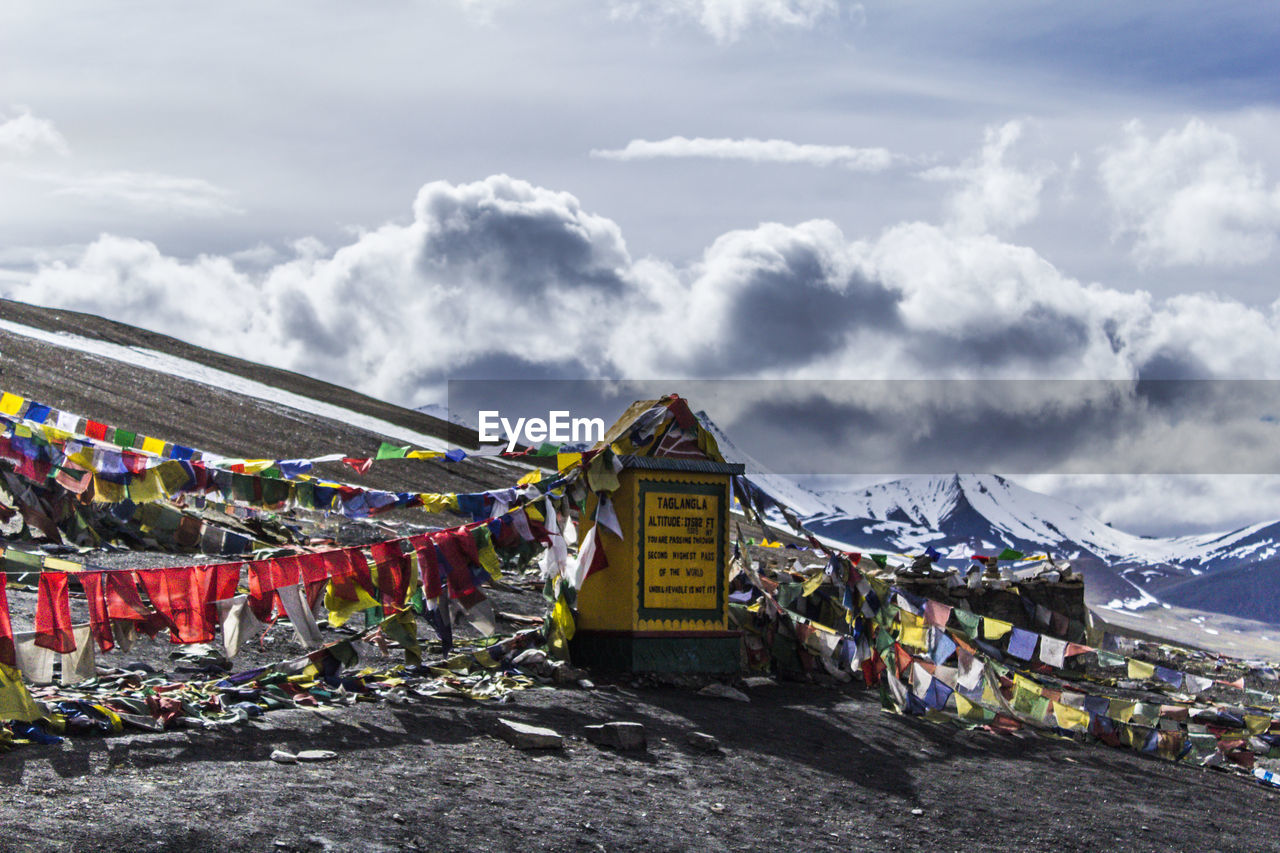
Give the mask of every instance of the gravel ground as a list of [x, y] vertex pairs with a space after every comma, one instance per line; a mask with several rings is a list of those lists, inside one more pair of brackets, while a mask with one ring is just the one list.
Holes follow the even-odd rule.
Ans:
[[[686, 688], [637, 688], [625, 683], [590, 689], [530, 689], [503, 704], [439, 698], [408, 705], [365, 704], [324, 711], [284, 710], [232, 729], [68, 741], [60, 747], [26, 748], [0, 759], [0, 778], [9, 794], [0, 805], [0, 844], [6, 849], [59, 850], [691, 850], [1068, 850], [1277, 850], [1278, 795], [1219, 773], [1175, 766], [1117, 749], [962, 731], [886, 714], [869, 691], [789, 683], [754, 690], [748, 703], [705, 698]], [[616, 753], [582, 740], [583, 726], [612, 719], [644, 723], [651, 747], [645, 753]], [[568, 737], [566, 749], [543, 753], [518, 751], [492, 735], [499, 717], [553, 728]], [[280, 765], [268, 758], [275, 749], [334, 749], [337, 759], [315, 764]], [[723, 745], [719, 754], [700, 753], [684, 744], [690, 730], [709, 732]]]
[[[747, 690], [749, 703], [705, 697], [690, 688], [593, 676], [596, 687], [541, 687], [510, 693], [504, 701], [414, 697], [409, 704], [364, 703], [338, 708], [279, 711], [224, 729], [73, 738], [58, 746], [26, 746], [0, 758], [0, 779], [8, 794], [0, 804], [0, 849], [47, 850], [663, 850], [1059, 850], [1280, 850], [1275, 828], [1280, 811], [1278, 794], [1220, 772], [1181, 766], [1099, 745], [967, 731], [884, 713], [877, 693], [850, 684], [783, 682]], [[493, 734], [499, 718], [552, 728], [568, 738], [563, 751], [518, 752]], [[584, 740], [584, 726], [613, 720], [640, 722], [646, 729], [650, 748], [642, 753], [615, 752]], [[249, 644], [235, 662], [238, 671], [302, 652], [286, 626], [275, 627], [267, 644]], [[492, 594], [497, 610], [536, 613], [543, 606], [537, 592], [496, 590]], [[281, 765], [269, 759], [274, 750], [328, 749], [338, 758], [314, 764]], [[175, 669], [166, 643], [141, 642], [128, 657]], [[717, 737], [722, 751], [706, 754], [687, 745], [692, 730]], [[369, 650], [361, 665], [391, 666], [401, 659]], [[104, 666], [126, 659], [114, 651], [98, 660]]]

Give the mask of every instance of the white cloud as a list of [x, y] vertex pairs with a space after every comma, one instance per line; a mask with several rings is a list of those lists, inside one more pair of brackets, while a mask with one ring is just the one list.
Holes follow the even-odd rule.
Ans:
[[681, 135], [654, 141], [638, 139], [630, 141], [623, 149], [591, 150], [591, 157], [623, 161], [663, 158], [710, 158], [793, 164], [805, 164], [823, 167], [837, 165], [856, 171], [879, 172], [889, 168], [895, 158], [887, 149], [795, 143], [790, 141], [774, 139], [686, 138]]
[[1280, 505], [1280, 477], [1272, 475], [1222, 474], [1121, 475], [1111, 474], [1046, 474], [1016, 477], [1019, 483], [1034, 490], [1048, 493], [1077, 505], [1116, 528], [1139, 535], [1156, 536], [1182, 535], [1191, 532], [1238, 529], [1275, 514], [1273, 507]]
[[500, 376], [526, 365], [568, 362], [581, 374], [612, 324], [585, 319], [610, 316], [628, 288], [632, 264], [616, 224], [582, 210], [575, 198], [502, 176], [458, 186], [440, 182], [425, 185], [417, 196], [412, 223], [379, 227], [330, 252], [313, 239], [297, 242], [292, 259], [251, 272], [226, 257], [200, 256], [188, 262], [164, 255], [154, 243], [104, 234], [73, 262], [45, 263], [27, 283], [8, 289], [15, 298], [40, 304], [65, 306], [130, 322], [221, 351], [319, 376], [396, 400], [412, 402], [427, 388], [479, 361]]
[[70, 153], [66, 140], [51, 121], [34, 116], [27, 107], [16, 107], [16, 115], [6, 118], [0, 115], [0, 153], [27, 155], [46, 150], [65, 157]]
[[470, 375], [513, 378], [524, 376], [903, 378], [1126, 378], [1158, 372], [1182, 376], [1263, 376], [1280, 371], [1280, 306], [1265, 311], [1210, 294], [1163, 300], [1072, 279], [1028, 247], [927, 222], [904, 222], [869, 240], [852, 240], [828, 220], [789, 225], [771, 223], [722, 235], [688, 266], [631, 257], [617, 223], [585, 210], [575, 197], [500, 175], [469, 184], [430, 183], [418, 193], [410, 223], [384, 225], [332, 250], [311, 239], [299, 242], [279, 261], [260, 248], [234, 257], [169, 258], [152, 243], [107, 235], [73, 259], [43, 262], [28, 282], [6, 288], [14, 298], [98, 313], [182, 337], [202, 345], [337, 381], [392, 400], [414, 403], [445, 378]]
[[1029, 170], [1020, 169], [1007, 163], [1006, 158], [1023, 133], [1023, 124], [1019, 121], [1010, 121], [999, 127], [987, 127], [983, 148], [979, 156], [956, 167], [934, 167], [920, 174], [926, 179], [957, 182], [959, 186], [949, 201], [950, 219], [953, 225], [965, 233], [978, 234], [991, 232], [1006, 233], [1033, 220], [1039, 212], [1039, 197], [1045, 181], [1055, 171], [1052, 167], [1042, 166]]
[[1170, 130], [1153, 142], [1136, 120], [1126, 125], [1124, 143], [1106, 150], [1098, 172], [1115, 213], [1117, 233], [1133, 238], [1132, 254], [1140, 264], [1153, 266], [1253, 264], [1262, 261], [1272, 253], [1280, 226], [1280, 186], [1269, 186], [1260, 165], [1244, 161], [1237, 138], [1198, 119], [1191, 119], [1181, 130]]
[[108, 171], [84, 173], [49, 173], [39, 176], [56, 185], [54, 195], [76, 198], [96, 205], [129, 207], [143, 212], [172, 214], [182, 216], [218, 216], [242, 212], [230, 202], [231, 192], [202, 179], [182, 177], [150, 172]]
[[[835, 14], [840, 7], [836, 0], [614, 0], [612, 9], [614, 16], [624, 18], [649, 17], [672, 18], [696, 21], [720, 44], [735, 42], [747, 31], [754, 28], [777, 28], [810, 29], [823, 19]], [[854, 3], [855, 11], [862, 7]]]

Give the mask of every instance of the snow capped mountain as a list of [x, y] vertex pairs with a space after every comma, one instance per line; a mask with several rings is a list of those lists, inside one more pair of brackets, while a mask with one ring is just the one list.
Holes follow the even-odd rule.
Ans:
[[1114, 528], [1072, 504], [1025, 488], [999, 475], [957, 474], [943, 476], [907, 477], [853, 492], [823, 495], [840, 506], [837, 512], [808, 518], [808, 525], [842, 541], [872, 543], [904, 553], [919, 553], [932, 546], [952, 559], [966, 559], [970, 554], [1009, 547], [1024, 551], [1049, 551], [1065, 557], [1091, 556], [1112, 565], [1143, 564], [1154, 567], [1168, 564], [1195, 573], [1280, 555], [1280, 522], [1266, 522], [1231, 531], [1166, 538], [1141, 537]]
[[1109, 561], [1168, 559], [1167, 541], [1147, 539], [1118, 531], [1069, 503], [1025, 488], [997, 475], [955, 474], [943, 476], [915, 476], [878, 484], [859, 491], [824, 495], [841, 507], [837, 513], [810, 518], [809, 525], [836, 538], [848, 536], [876, 541], [903, 553], [918, 553], [932, 546], [952, 560], [966, 559], [972, 554], [1010, 547], [1020, 551], [1052, 551], [1064, 556], [1092, 555]]
[[912, 476], [851, 492], [823, 496], [840, 507], [837, 512], [807, 517], [805, 525], [815, 532], [857, 550], [917, 555], [932, 547], [942, 554], [942, 563], [967, 562], [972, 554], [993, 554], [1007, 547], [1029, 554], [1047, 552], [1094, 568], [1086, 573], [1108, 607], [1134, 611], [1173, 604], [1280, 624], [1280, 598], [1275, 592], [1280, 574], [1280, 522], [1260, 523], [1233, 531], [1167, 538], [1140, 537], [1111, 527], [1073, 504], [1024, 488], [998, 475]]

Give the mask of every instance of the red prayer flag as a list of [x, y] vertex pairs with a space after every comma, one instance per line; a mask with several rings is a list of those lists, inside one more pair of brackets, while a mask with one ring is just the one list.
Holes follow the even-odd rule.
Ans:
[[357, 588], [363, 589], [370, 597], [376, 597], [377, 591], [373, 585], [367, 561], [359, 548], [350, 548], [326, 552], [325, 556], [334, 588], [335, 595], [342, 600], [353, 602], [358, 600]]
[[443, 593], [443, 582], [441, 570], [437, 558], [436, 547], [429, 537], [423, 535], [424, 542], [416, 546], [424, 597], [430, 601], [441, 597]]
[[63, 572], [44, 571], [40, 576], [35, 619], [36, 634], [34, 644], [64, 654], [76, 649], [70, 614], [68, 583], [68, 576]]
[[378, 585], [384, 608], [393, 611], [404, 610], [410, 576], [408, 558], [401, 549], [400, 540], [372, 544], [370, 551], [378, 570]]
[[101, 651], [106, 652], [114, 648], [115, 643], [107, 607], [102, 572], [85, 572], [78, 576], [86, 594], [89, 612], [91, 634]]
[[180, 567], [137, 571], [137, 574], [157, 611], [164, 617], [170, 629], [172, 644], [210, 642], [214, 636], [213, 623], [208, 617], [208, 597], [211, 591], [210, 568]]
[[273, 621], [274, 599], [273, 593], [276, 587], [273, 581], [271, 561], [267, 560], [261, 560], [247, 563], [249, 597], [248, 602], [249, 609], [260, 622], [267, 624]]
[[316, 603], [328, 582], [329, 574], [323, 554], [315, 553], [302, 554], [298, 559], [302, 578], [305, 584], [308, 604], [314, 608]]

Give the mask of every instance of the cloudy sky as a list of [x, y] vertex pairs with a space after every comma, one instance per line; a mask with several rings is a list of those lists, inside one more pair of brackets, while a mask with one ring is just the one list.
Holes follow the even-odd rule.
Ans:
[[[137, 0], [125, 3], [6, 3], [0, 13], [0, 293], [27, 301], [94, 312], [335, 381], [411, 406], [443, 401], [446, 380], [459, 378], [1150, 379], [1279, 379], [1280, 59], [1280, 18], [1269, 3], [853, 3], [842, 0], [476, 0], [182, 4]], [[1151, 479], [1084, 480], [1052, 466], [1021, 481], [1073, 498], [1114, 523], [1153, 533], [1280, 517], [1280, 491], [1271, 478], [1243, 478], [1239, 461], [1175, 489]], [[718, 417], [732, 433], [746, 412]]]

